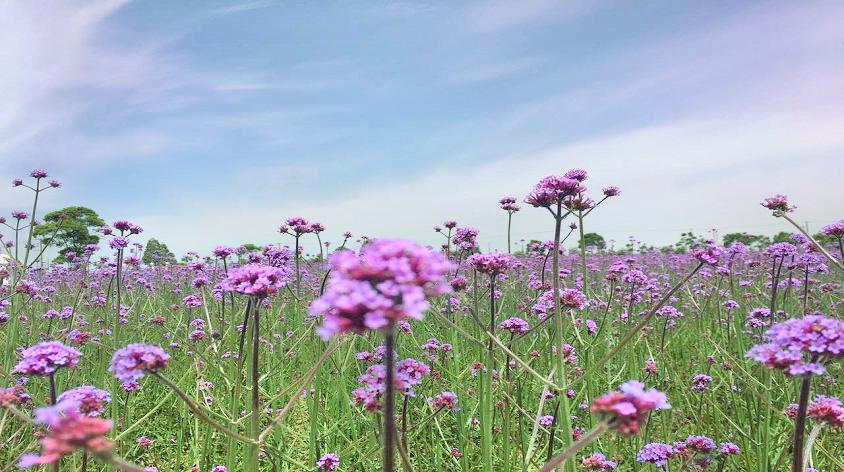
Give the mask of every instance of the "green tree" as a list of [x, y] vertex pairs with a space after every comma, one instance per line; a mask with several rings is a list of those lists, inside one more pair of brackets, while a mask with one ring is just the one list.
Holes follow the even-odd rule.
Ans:
[[691, 229], [687, 232], [681, 233], [681, 237], [679, 241], [674, 245], [675, 249], [675, 252], [682, 253], [688, 252], [689, 248], [695, 244], [703, 241], [703, 238], [694, 234]]
[[730, 233], [723, 236], [723, 244], [726, 248], [730, 246], [735, 242], [740, 242], [748, 246], [754, 247], [758, 249], [761, 249], [768, 245], [770, 241], [768, 237], [761, 235], [755, 235], [744, 232], [740, 233]]
[[161, 265], [167, 263], [175, 263], [176, 261], [175, 255], [170, 251], [166, 245], [154, 238], [150, 238], [147, 242], [142, 258], [142, 262], [148, 265]]
[[604, 238], [600, 235], [596, 233], [587, 233], [583, 235], [584, 239], [584, 243], [587, 248], [593, 246], [599, 249], [606, 249], [606, 242]]
[[792, 233], [790, 232], [781, 231], [773, 236], [772, 241], [774, 243], [779, 243], [784, 242], [793, 243], [793, 240], [791, 239]]
[[100, 236], [91, 232], [91, 228], [98, 228], [104, 226], [105, 222], [91, 209], [79, 206], [72, 206], [48, 213], [44, 217], [44, 223], [35, 228], [34, 235], [44, 244], [50, 243], [59, 248], [59, 254], [56, 258], [57, 263], [65, 261], [65, 255], [69, 252], [81, 253], [87, 244], [97, 244]]

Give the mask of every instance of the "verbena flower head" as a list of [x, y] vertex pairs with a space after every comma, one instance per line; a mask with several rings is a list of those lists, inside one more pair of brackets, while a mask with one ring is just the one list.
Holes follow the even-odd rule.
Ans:
[[610, 186], [602, 189], [604, 195], [607, 197], [620, 196], [621, 192], [619, 188], [614, 186]]
[[714, 244], [707, 244], [706, 246], [692, 251], [692, 256], [700, 262], [709, 265], [717, 265], [720, 259], [723, 254], [723, 250]]
[[531, 193], [526, 197], [525, 202], [535, 207], [549, 207], [556, 204], [561, 204], [565, 198], [577, 195], [585, 190], [578, 180], [561, 176], [549, 176], [540, 180], [535, 186]]
[[37, 179], [40, 179], [48, 177], [48, 174], [46, 170], [42, 169], [35, 169], [31, 171], [30, 176]]
[[511, 213], [514, 213], [520, 210], [520, 206], [516, 202], [516, 198], [508, 196], [500, 199], [499, 202], [501, 209]]
[[797, 248], [793, 244], [785, 242], [781, 242], [779, 243], [775, 243], [770, 245], [765, 248], [764, 253], [769, 256], [774, 257], [785, 257], [792, 256], [797, 254]]
[[220, 258], [225, 258], [230, 256], [236, 253], [236, 249], [232, 247], [224, 246], [219, 246], [213, 249], [213, 256]]
[[458, 228], [454, 233], [452, 237], [452, 243], [454, 244], [463, 251], [470, 251], [475, 249], [478, 247], [477, 238], [479, 231], [473, 228], [464, 227], [462, 228]]
[[448, 293], [452, 290], [444, 278], [452, 266], [444, 255], [408, 241], [383, 239], [378, 239], [366, 245], [359, 256], [350, 251], [338, 251], [328, 259], [332, 270], [328, 286], [323, 296], [313, 301], [309, 310], [314, 314], [324, 315], [324, 322], [318, 333], [325, 338], [344, 332], [362, 333], [368, 330], [387, 328], [390, 319], [397, 322], [407, 318], [421, 319], [429, 306], [427, 298]]
[[297, 236], [302, 234], [309, 233], [313, 231], [311, 224], [305, 218], [299, 217], [292, 217], [285, 220], [285, 224], [279, 228], [279, 232], [284, 233], [290, 233], [292, 230], [292, 234], [297, 235]]
[[566, 172], [563, 177], [581, 182], [586, 180], [588, 176], [587, 171], [582, 169], [573, 169]]
[[479, 272], [488, 274], [494, 276], [507, 272], [513, 261], [512, 256], [505, 253], [495, 253], [483, 254], [478, 253], [470, 255], [466, 260], [467, 263]]
[[322, 471], [329, 472], [336, 470], [340, 465], [340, 460], [338, 455], [334, 453], [325, 453], [320, 459], [316, 461], [316, 465], [318, 469]]
[[137, 344], [130, 344], [116, 351], [112, 358], [109, 369], [117, 379], [126, 382], [133, 382], [138, 380], [144, 376], [146, 372], [155, 372], [167, 368], [167, 362], [170, 357], [163, 349], [157, 346], [135, 343]]
[[96, 417], [103, 413], [105, 405], [111, 402], [111, 394], [94, 386], [82, 386], [66, 391], [57, 397], [57, 402], [60, 403], [68, 401], [75, 402], [78, 406], [78, 411], [83, 415], [91, 417]]
[[650, 411], [655, 410], [669, 409], [670, 405], [665, 394], [654, 389], [644, 390], [644, 384], [638, 381], [632, 380], [620, 385], [618, 391], [608, 393], [596, 399], [591, 408], [592, 413], [608, 416], [611, 426], [621, 434], [626, 436], [638, 434], [640, 426], [645, 420]]
[[844, 356], [844, 321], [824, 316], [819, 313], [789, 320], [775, 325], [763, 335], [768, 342], [754, 346], [746, 353], [748, 357], [769, 367], [783, 370], [786, 375], [793, 376], [823, 374], [826, 370], [826, 364]]
[[80, 415], [77, 404], [73, 401], [64, 401], [52, 407], [36, 409], [36, 422], [49, 427], [47, 434], [39, 440], [42, 449], [40, 455], [25, 455], [20, 459], [19, 466], [25, 468], [39, 465], [55, 463], [63, 457], [71, 454], [78, 449], [85, 449], [100, 454], [108, 454], [112, 450], [113, 444], [104, 437], [112, 429], [112, 421]]
[[786, 196], [778, 194], [771, 197], [765, 199], [761, 204], [762, 206], [775, 212], [792, 212], [796, 207], [789, 204]]
[[515, 335], [522, 335], [527, 333], [530, 329], [528, 322], [518, 317], [511, 317], [499, 323], [499, 328], [505, 330], [509, 331]]
[[719, 451], [721, 455], [726, 456], [738, 455], [741, 450], [739, 446], [731, 442], [724, 442], [719, 445]]
[[637, 454], [637, 461], [647, 463], [651, 463], [658, 467], [662, 467], [667, 465], [669, 460], [677, 453], [672, 445], [663, 443], [653, 442], [645, 445]]
[[617, 463], [607, 459], [604, 454], [596, 452], [582, 459], [581, 466], [587, 470], [599, 471], [614, 470], [617, 468]]
[[458, 400], [458, 396], [453, 392], [449, 391], [445, 391], [436, 395], [431, 401], [431, 403], [435, 410], [444, 409], [453, 412], [459, 411], [459, 407], [457, 406]]
[[259, 264], [249, 264], [231, 269], [226, 279], [222, 281], [221, 286], [223, 290], [264, 298], [276, 293], [289, 283], [289, 271], [283, 268]]
[[49, 341], [39, 343], [24, 350], [22, 354], [22, 359], [15, 367], [13, 372], [18, 374], [46, 376], [51, 374], [61, 367], [76, 367], [81, 356], [81, 352], [58, 341]]
[[821, 230], [822, 233], [828, 236], [840, 237], [844, 235], [844, 219], [839, 221], [823, 227]]
[[544, 292], [533, 306], [533, 310], [540, 318], [544, 319], [554, 312], [555, 303], [559, 302], [562, 309], [582, 309], [587, 305], [587, 300], [584, 294], [576, 289], [567, 288], [559, 290], [557, 299], [555, 300], [553, 289]]
[[685, 447], [695, 452], [702, 453], [709, 453], [716, 450], [716, 444], [714, 440], [706, 436], [695, 435], [691, 435], [684, 441]]
[[812, 403], [808, 406], [807, 415], [810, 419], [820, 423], [824, 423], [830, 426], [839, 428], [844, 427], [844, 408], [839, 398], [818, 395]]

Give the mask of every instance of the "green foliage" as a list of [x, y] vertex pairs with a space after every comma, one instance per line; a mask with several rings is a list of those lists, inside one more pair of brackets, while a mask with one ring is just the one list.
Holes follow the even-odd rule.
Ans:
[[740, 242], [747, 246], [761, 249], [770, 244], [770, 240], [767, 236], [750, 234], [745, 232], [739, 233], [730, 233], [723, 236], [723, 244], [726, 248], [730, 246], [735, 242]]
[[69, 252], [81, 253], [87, 244], [95, 244], [99, 243], [99, 237], [96, 233], [92, 233], [90, 229], [104, 226], [105, 222], [91, 209], [79, 206], [72, 206], [48, 213], [44, 217], [44, 223], [36, 227], [33, 235], [45, 244], [49, 243], [59, 248], [59, 255], [56, 259], [57, 262], [65, 262], [65, 255]]
[[591, 246], [595, 247], [599, 249], [606, 249], [606, 242], [604, 238], [600, 235], [596, 233], [585, 233], [584, 236], [584, 243], [587, 248]]
[[687, 253], [690, 247], [697, 243], [701, 243], [704, 238], [699, 236], [695, 235], [691, 229], [687, 232], [682, 233], [680, 239], [674, 246], [675, 252], [680, 253]]
[[791, 237], [793, 233], [783, 231], [778, 233], [773, 236], [772, 241], [774, 243], [779, 243], [784, 242], [793, 243], [793, 241]]
[[175, 255], [170, 251], [166, 245], [154, 238], [150, 238], [147, 242], [142, 258], [142, 263], [150, 265], [162, 265], [168, 263], [175, 263], [176, 261]]

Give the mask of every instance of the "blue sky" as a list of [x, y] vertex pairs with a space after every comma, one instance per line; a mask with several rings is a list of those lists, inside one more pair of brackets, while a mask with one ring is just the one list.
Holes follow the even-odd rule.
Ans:
[[[686, 229], [774, 233], [787, 228], [757, 205], [762, 197], [785, 192], [799, 207], [798, 218], [813, 227], [842, 218], [844, 159], [844, 6], [836, 2], [567, 2], [543, 0], [455, 2], [323, 1], [206, 1], [4, 2], [0, 23], [0, 176], [15, 177], [34, 167], [45, 167], [66, 186], [46, 199], [45, 210], [79, 203], [93, 208], [107, 219], [128, 218], [178, 251], [211, 249], [214, 245], [278, 241], [274, 229], [285, 216], [302, 216], [325, 223], [329, 241], [347, 229], [358, 235], [404, 237], [428, 243], [438, 242], [430, 227], [448, 218], [480, 229], [483, 248], [503, 247], [506, 218], [495, 202], [505, 194], [522, 198], [539, 178], [578, 166], [590, 170], [592, 188], [618, 184], [624, 194], [591, 216], [587, 228], [623, 243], [629, 234], [655, 244], [671, 243]], [[550, 238], [550, 222], [543, 211], [527, 208], [515, 216], [514, 238]], [[0, 188], [0, 211], [26, 207], [27, 194]]]

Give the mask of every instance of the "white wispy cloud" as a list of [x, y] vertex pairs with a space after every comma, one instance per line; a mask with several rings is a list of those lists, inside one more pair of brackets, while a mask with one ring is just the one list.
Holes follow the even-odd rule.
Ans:
[[[340, 187], [341, 191], [330, 199], [286, 193], [283, 181], [260, 198], [214, 199], [213, 189], [200, 197], [201, 205], [172, 209], [173, 213], [190, 217], [146, 216], [142, 219], [176, 249], [210, 249], [216, 243], [238, 244], [247, 241], [277, 241], [274, 230], [284, 216], [302, 215], [328, 225], [327, 239], [336, 238], [347, 229], [358, 235], [414, 238], [434, 245], [438, 240], [430, 228], [445, 219], [457, 219], [460, 223], [480, 229], [483, 248], [504, 246], [506, 221], [496, 201], [507, 194], [523, 198], [541, 177], [577, 166], [591, 170], [589, 186], [596, 195], [604, 185], [619, 185], [624, 195], [605, 204], [588, 222], [589, 228], [619, 241], [632, 234], [656, 243], [672, 243], [683, 230], [694, 228], [699, 232], [715, 227], [733, 231], [758, 228], [764, 233], [789, 229], [757, 204], [764, 197], [777, 192], [787, 193], [802, 208], [799, 217], [815, 222], [836, 219], [844, 191], [835, 181], [844, 166], [837, 157], [844, 149], [844, 136], [833, 131], [844, 126], [841, 116], [794, 116], [786, 118], [729, 119], [685, 122], [647, 127], [617, 135], [599, 137], [558, 146], [533, 154], [504, 155], [475, 165], [451, 164], [429, 169], [425, 174], [361, 187], [339, 175], [305, 177], [326, 186]], [[515, 218], [514, 239], [549, 238], [551, 234], [546, 212], [526, 207]], [[263, 182], [260, 169], [242, 174], [244, 181]], [[192, 235], [201, 228], [201, 240]]]

